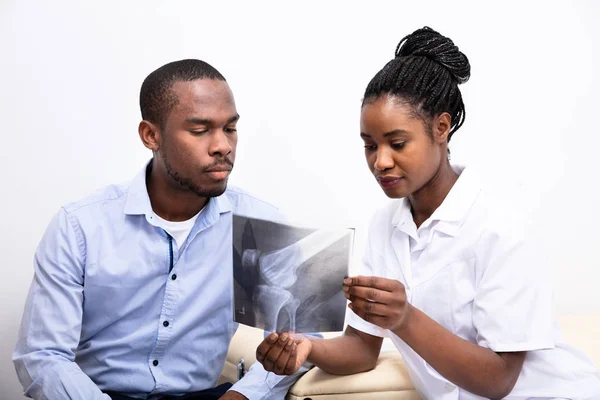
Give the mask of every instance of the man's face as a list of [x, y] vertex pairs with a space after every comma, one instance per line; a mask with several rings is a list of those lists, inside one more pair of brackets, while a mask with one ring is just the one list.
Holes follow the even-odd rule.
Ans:
[[161, 131], [159, 148], [156, 153], [157, 161], [162, 163], [175, 188], [196, 194], [202, 197], [212, 197], [221, 195], [226, 189], [227, 181], [234, 164], [237, 141], [236, 125], [239, 118], [231, 90], [225, 81], [209, 79], [200, 79], [193, 81], [174, 83], [171, 89], [178, 101], [167, 117]]

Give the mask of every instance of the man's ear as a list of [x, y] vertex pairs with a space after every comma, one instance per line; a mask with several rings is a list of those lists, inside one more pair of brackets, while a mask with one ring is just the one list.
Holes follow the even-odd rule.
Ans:
[[434, 118], [432, 129], [433, 137], [436, 143], [447, 143], [449, 134], [451, 127], [451, 117], [449, 113], [444, 112]]
[[139, 125], [138, 130], [139, 135], [145, 147], [146, 147], [154, 152], [158, 150], [160, 146], [160, 131], [157, 126], [150, 122], [146, 120], [142, 120]]

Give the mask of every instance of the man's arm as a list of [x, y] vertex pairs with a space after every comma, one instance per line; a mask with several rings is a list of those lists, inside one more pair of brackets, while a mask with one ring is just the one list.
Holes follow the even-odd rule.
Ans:
[[76, 364], [74, 351], [78, 345], [81, 333], [85, 248], [82, 234], [78, 225], [65, 210], [61, 209], [59, 213], [50, 224], [36, 252], [34, 263], [34, 276], [27, 299], [17, 343], [13, 355], [13, 361], [20, 381], [24, 388], [26, 396], [36, 399], [60, 400], [64, 399], [77, 400], [110, 400]]
[[310, 369], [308, 366], [302, 366], [294, 373], [288, 376], [277, 375], [266, 371], [260, 363], [256, 362], [251, 367], [246, 375], [239, 381], [233, 385], [228, 394], [232, 395], [231, 399], [233, 400], [241, 397], [233, 397], [234, 393], [243, 395], [242, 399], [246, 398], [250, 400], [283, 400], [289, 389], [304, 373]]
[[[313, 366], [311, 362], [306, 362], [306, 355], [301, 352], [298, 355], [298, 364], [294, 371], [283, 375], [282, 371], [273, 372], [273, 369], [266, 370], [258, 359], [259, 362], [254, 363], [244, 378], [235, 384], [228, 393], [232, 397], [225, 397], [221, 400], [256, 399], [279, 399], [283, 400], [289, 389], [299, 378]], [[288, 351], [291, 351], [291, 345], [295, 341], [287, 334], [278, 335], [277, 333], [270, 333], [263, 341], [260, 346], [265, 346], [274, 347], [280, 350], [289, 344]], [[311, 337], [323, 337], [319, 334], [310, 334]], [[296, 344], [302, 341], [296, 340]], [[260, 355], [257, 350], [257, 357]]]

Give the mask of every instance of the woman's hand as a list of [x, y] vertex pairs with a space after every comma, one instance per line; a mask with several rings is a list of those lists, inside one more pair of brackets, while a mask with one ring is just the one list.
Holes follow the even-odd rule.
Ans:
[[410, 314], [411, 307], [407, 300], [405, 289], [404, 285], [398, 281], [379, 277], [369, 276], [358, 276], [345, 279], [343, 288], [346, 298], [350, 300], [349, 308], [355, 313], [366, 321], [378, 326], [384, 329], [388, 329], [396, 333], [400, 331], [406, 326], [408, 318]]

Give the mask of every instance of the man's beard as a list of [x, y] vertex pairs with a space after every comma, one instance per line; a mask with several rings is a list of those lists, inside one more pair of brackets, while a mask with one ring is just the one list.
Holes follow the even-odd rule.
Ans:
[[[168, 175], [183, 189], [193, 193], [200, 197], [210, 198], [219, 196], [225, 192], [227, 184], [227, 180], [225, 180], [222, 188], [215, 188], [209, 189], [200, 187], [191, 180], [180, 176], [178, 172], [173, 169], [166, 156], [163, 154], [162, 158]], [[228, 159], [215, 164], [220, 165], [225, 165], [232, 166], [232, 164]], [[211, 168], [214, 164], [210, 166]]]

